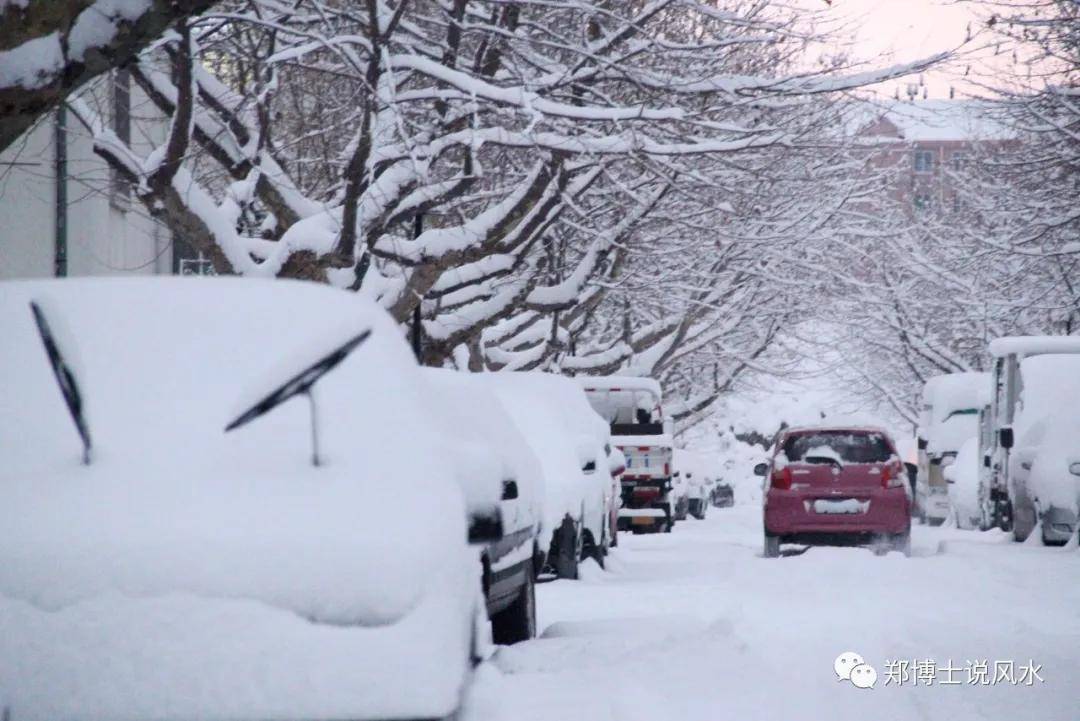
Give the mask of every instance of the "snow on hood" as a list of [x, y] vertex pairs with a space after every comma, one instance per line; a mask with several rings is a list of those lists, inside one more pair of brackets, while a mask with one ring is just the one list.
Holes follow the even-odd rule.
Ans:
[[[604, 447], [610, 440], [609, 426], [593, 411], [580, 387], [571, 379], [543, 372], [502, 372], [479, 375], [480, 379], [494, 391], [539, 459], [545, 488], [544, 513], [544, 526], [550, 533], [567, 513], [576, 519], [584, 509], [600, 505], [611, 481], [610, 474], [604, 471]], [[598, 471], [587, 475], [582, 470], [583, 461], [596, 461]], [[581, 457], [591, 448], [590, 458]]]
[[519, 507], [538, 521], [543, 495], [543, 478], [540, 471], [540, 462], [497, 397], [479, 375], [442, 369], [427, 368], [422, 371], [429, 388], [433, 413], [441, 420], [442, 437], [441, 444], [448, 455], [456, 458], [455, 471], [458, 482], [463, 487], [470, 512], [485, 514], [498, 507], [501, 498], [503, 481], [516, 480], [519, 491]]
[[[184, 592], [198, 597], [258, 600], [314, 620], [340, 624], [384, 625], [400, 617], [417, 604], [433, 571], [467, 546], [462, 495], [434, 448], [438, 435], [425, 414], [419, 372], [398, 330], [386, 313], [355, 294], [301, 282], [230, 279], [154, 278], [11, 282], [0, 284], [0, 445], [0, 595], [52, 610], [111, 593], [142, 597]], [[372, 336], [317, 384], [323, 466], [311, 465], [309, 407], [305, 398], [295, 398], [230, 434], [222, 432], [239, 402], [269, 391], [266, 378], [280, 383], [298, 368], [282, 359], [315, 358], [368, 327]], [[32, 299], [44, 300], [53, 323], [66, 325], [64, 343], [78, 346], [78, 377], [94, 446], [92, 465], [81, 465], [81, 447], [27, 307]]]

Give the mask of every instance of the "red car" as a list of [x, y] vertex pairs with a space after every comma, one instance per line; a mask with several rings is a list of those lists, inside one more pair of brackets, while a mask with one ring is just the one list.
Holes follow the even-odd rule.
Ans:
[[755, 467], [755, 474], [766, 477], [764, 499], [764, 545], [766, 557], [779, 557], [781, 542], [833, 545], [869, 545], [881, 555], [892, 549], [910, 554], [910, 518], [911, 498], [905, 469], [892, 440], [885, 431], [874, 428], [819, 427], [785, 429], [777, 438], [772, 459]]

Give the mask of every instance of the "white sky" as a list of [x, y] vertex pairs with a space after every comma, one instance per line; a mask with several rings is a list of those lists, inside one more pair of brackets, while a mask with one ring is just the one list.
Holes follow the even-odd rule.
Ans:
[[[910, 61], [959, 46], [964, 41], [969, 22], [977, 26], [977, 17], [970, 5], [949, 0], [834, 0], [829, 8], [824, 0], [799, 0], [802, 6], [827, 10], [826, 16], [848, 26], [848, 36], [853, 38], [853, 52], [859, 58], [871, 60], [880, 65]], [[947, 99], [950, 85], [957, 85], [957, 93], [964, 92], [958, 80], [945, 71], [935, 71], [924, 76], [930, 98]], [[883, 94], [892, 95], [896, 88], [907, 83], [894, 81], [874, 89]]]

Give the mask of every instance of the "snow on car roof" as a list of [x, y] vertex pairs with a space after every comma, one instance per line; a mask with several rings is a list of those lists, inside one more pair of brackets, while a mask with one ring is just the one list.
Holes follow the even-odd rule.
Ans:
[[[359, 296], [312, 283], [224, 278], [114, 278], [0, 283], [0, 451], [0, 595], [53, 610], [113, 592], [138, 597], [174, 593], [256, 600], [315, 620], [346, 624], [388, 623], [413, 607], [432, 576], [456, 551], [468, 554], [462, 493], [434, 448], [438, 432], [427, 417], [418, 369], [395, 324], [383, 310]], [[231, 433], [224, 432], [239, 399], [257, 397], [301, 370], [281, 358], [317, 358], [363, 328], [372, 330], [371, 338], [316, 384], [323, 465], [311, 465], [310, 408], [305, 398], [295, 398]], [[32, 319], [28, 302], [43, 299], [54, 320], [67, 326], [63, 343], [78, 346], [78, 379], [94, 444], [93, 463], [83, 466], [79, 442]]]
[[534, 496], [542, 491], [542, 478], [539, 470], [540, 462], [491, 388], [476, 374], [437, 368], [423, 368], [422, 373], [429, 387], [433, 414], [443, 421], [444, 438], [448, 453], [457, 459], [456, 472], [470, 510], [485, 511], [497, 507], [502, 494], [502, 481], [515, 480], [519, 487], [519, 505], [536, 505], [539, 499]]
[[1023, 380], [1015, 421], [1017, 438], [1023, 437], [1031, 427], [1042, 419], [1057, 416], [1080, 416], [1080, 355], [1048, 353], [1025, 358], [1021, 365]]
[[928, 424], [940, 423], [957, 410], [980, 409], [991, 401], [991, 380], [989, 372], [963, 372], [937, 376], [928, 379], [924, 387], [922, 398], [924, 407], [931, 411], [931, 416], [925, 419]]
[[[545, 528], [550, 532], [558, 525], [566, 514], [577, 515], [590, 488], [611, 480], [600, 481], [601, 474], [586, 475], [582, 471], [583, 463], [589, 461], [603, 463], [603, 446], [610, 441], [610, 428], [591, 408], [582, 389], [570, 378], [548, 373], [532, 371], [477, 374], [476, 378], [494, 391], [522, 434], [532, 447], [544, 473], [545, 499], [543, 510]], [[547, 533], [541, 540], [546, 542]]]
[[648, 391], [658, 399], [662, 398], [662, 390], [659, 382], [652, 378], [644, 377], [620, 376], [605, 376], [601, 377], [587, 376], [578, 376], [577, 380], [586, 391], [617, 391], [621, 390]]
[[990, 353], [995, 357], [1010, 355], [1030, 356], [1029, 355], [1060, 353], [1080, 353], [1080, 336], [1013, 336], [997, 338], [991, 341], [989, 347]]

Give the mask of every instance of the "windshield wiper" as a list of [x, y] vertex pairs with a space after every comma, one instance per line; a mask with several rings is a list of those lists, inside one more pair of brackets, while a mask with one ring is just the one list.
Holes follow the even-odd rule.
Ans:
[[64, 355], [54, 335], [43, 310], [37, 302], [31, 301], [30, 306], [39, 335], [44, 345], [49, 362], [67, 407], [83, 444], [83, 465], [90, 465], [92, 444], [90, 435], [83, 411], [82, 397], [73, 371], [65, 360]]
[[342, 362], [351, 352], [368, 339], [372, 331], [368, 329], [350, 339], [288, 380], [250, 407], [225, 427], [225, 433], [238, 428], [263, 415], [296, 395], [304, 394], [308, 397], [310, 408], [312, 447], [312, 463], [316, 466], [320, 465], [318, 438], [317, 411], [314, 397], [311, 391], [316, 382]]

